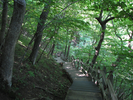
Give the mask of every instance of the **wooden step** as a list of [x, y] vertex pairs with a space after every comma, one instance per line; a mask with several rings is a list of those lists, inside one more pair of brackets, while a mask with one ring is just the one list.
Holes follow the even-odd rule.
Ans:
[[90, 77], [88, 77], [88, 75], [83, 74], [81, 70], [77, 70], [76, 68], [72, 67], [70, 62], [64, 62], [63, 67], [69, 74], [71, 77], [73, 81], [72, 85], [70, 86], [68, 91], [67, 94], [66, 99], [64, 100], [102, 100], [101, 93], [101, 92], [97, 86], [94, 82], [92, 82]]
[[77, 91], [69, 90], [65, 100], [102, 100], [101, 94], [99, 93], [85, 92], [81, 91]]

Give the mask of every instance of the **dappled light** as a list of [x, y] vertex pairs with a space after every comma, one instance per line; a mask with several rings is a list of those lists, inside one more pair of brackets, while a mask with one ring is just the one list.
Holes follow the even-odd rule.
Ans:
[[18, 40], [18, 44], [22, 45], [22, 46], [26, 47], [23, 43], [23, 42]]
[[89, 100], [133, 100], [133, 0], [0, 0], [0, 70], [0, 100]]
[[84, 74], [80, 74], [76, 73], [76, 76], [82, 77], [87, 75]]
[[[66, 97], [66, 100], [70, 100], [72, 98], [76, 99], [80, 99], [84, 98], [84, 100], [87, 100], [86, 96], [87, 97], [91, 98], [89, 99], [93, 98], [94, 99], [99, 98], [99, 100], [103, 99], [102, 98], [100, 92], [100, 91], [96, 85], [90, 80], [88, 78], [86, 75], [86, 74], [83, 73], [82, 70], [79, 70], [72, 66], [71, 63], [72, 62], [66, 62], [63, 64], [63, 68], [68, 72], [70, 76], [73, 81], [72, 85], [69, 87], [68, 93]], [[92, 95], [96, 94], [94, 95], [98, 95], [96, 97], [92, 96], [93, 97], [89, 97], [88, 94]], [[75, 62], [80, 60], [74, 60]], [[63, 60], [61, 59], [57, 58], [59, 59], [58, 60]], [[72, 93], [70, 92], [73, 91]], [[76, 94], [74, 93], [77, 92]], [[56, 61], [58, 62], [60, 61]], [[78, 92], [79, 91], [81, 92]]]

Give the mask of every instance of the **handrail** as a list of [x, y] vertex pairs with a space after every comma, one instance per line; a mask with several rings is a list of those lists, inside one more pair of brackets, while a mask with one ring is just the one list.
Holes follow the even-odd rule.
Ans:
[[[95, 69], [97, 68], [91, 68], [93, 67], [89, 66], [78, 59], [75, 59], [73, 56], [71, 57], [72, 65], [77, 67], [78, 69], [79, 67], [79, 65], [76, 65], [76, 62], [80, 63], [84, 71], [86, 67], [88, 74], [90, 74], [90, 75], [93, 79], [97, 81], [97, 85], [99, 86], [102, 91], [103, 96], [104, 100], [109, 100], [111, 98], [113, 100], [118, 100], [117, 95], [116, 95], [111, 81], [110, 80], [110, 75], [112, 75], [112, 73], [109, 73], [109, 75], [107, 79], [106, 77], [106, 73], [102, 70], [99, 69], [101, 68]], [[101, 81], [102, 78], [102, 83]], [[109, 95], [111, 96], [108, 96]]]

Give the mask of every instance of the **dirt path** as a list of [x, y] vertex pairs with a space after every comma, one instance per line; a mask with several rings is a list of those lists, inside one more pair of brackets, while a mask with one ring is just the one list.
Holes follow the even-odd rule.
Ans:
[[62, 61], [64, 62], [63, 67], [70, 75], [72, 77], [73, 81], [73, 83], [69, 89], [65, 100], [102, 100], [102, 98], [100, 92], [101, 92], [97, 86], [84, 74], [80, 71], [76, 69], [71, 66], [71, 62], [65, 62], [58, 57], [56, 60], [59, 60], [56, 62], [62, 62]]

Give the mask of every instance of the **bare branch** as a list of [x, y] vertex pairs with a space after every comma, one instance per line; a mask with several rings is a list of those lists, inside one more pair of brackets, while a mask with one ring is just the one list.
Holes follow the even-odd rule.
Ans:
[[120, 100], [121, 100], [121, 99], [125, 93], [122, 92], [118, 98]]

